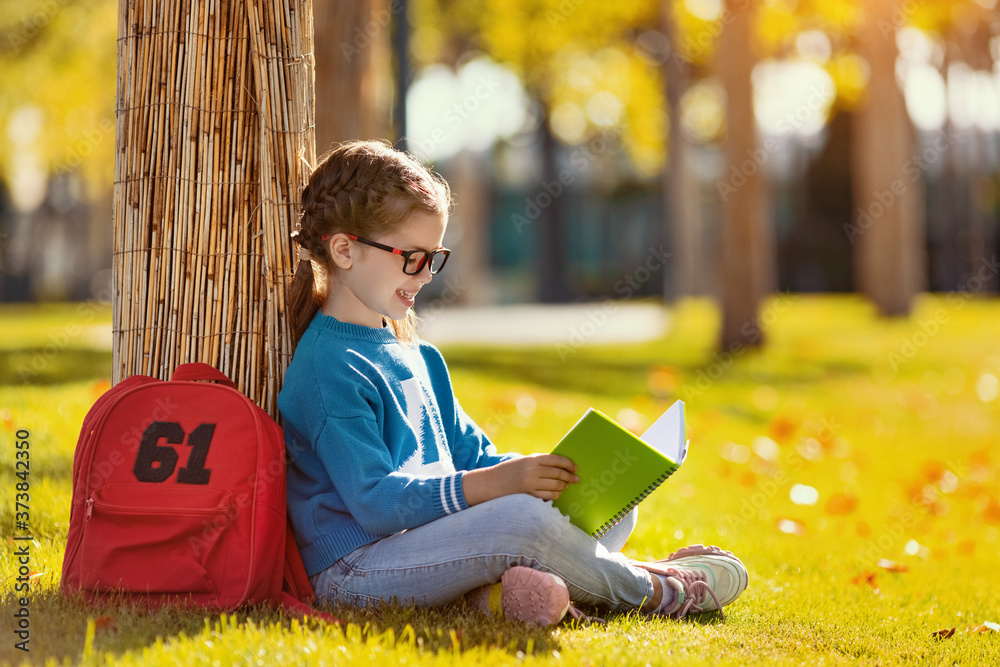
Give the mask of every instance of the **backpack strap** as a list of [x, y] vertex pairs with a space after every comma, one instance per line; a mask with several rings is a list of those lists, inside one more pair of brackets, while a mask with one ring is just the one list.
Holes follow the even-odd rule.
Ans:
[[184, 381], [213, 380], [235, 389], [236, 385], [231, 379], [219, 370], [208, 364], [195, 362], [177, 365], [170, 381]]
[[314, 608], [308, 604], [314, 601], [315, 596], [297, 546], [290, 522], [286, 522], [286, 544], [284, 562], [283, 582], [280, 603], [287, 612], [319, 619], [332, 623], [343, 625], [344, 621], [332, 615]]

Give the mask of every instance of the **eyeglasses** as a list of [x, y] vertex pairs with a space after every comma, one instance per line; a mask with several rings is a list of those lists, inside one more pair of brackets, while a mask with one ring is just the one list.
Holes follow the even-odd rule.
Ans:
[[[432, 275], [439, 273], [446, 263], [451, 251], [445, 248], [441, 247], [433, 251], [417, 250], [402, 250], [350, 234], [345, 234], [351, 239], [400, 256], [404, 259], [403, 272], [407, 275], [418, 275], [429, 262], [429, 270]], [[332, 237], [332, 235], [326, 235], [321, 237], [325, 241]]]

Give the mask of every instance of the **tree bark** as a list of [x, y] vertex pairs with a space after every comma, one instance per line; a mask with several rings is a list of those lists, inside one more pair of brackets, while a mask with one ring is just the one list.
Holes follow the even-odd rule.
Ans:
[[141, 3], [120, 0], [114, 210], [113, 382], [140, 373], [167, 379], [179, 363], [204, 361], [228, 375], [240, 390], [275, 417], [277, 392], [290, 356], [290, 334], [285, 315], [285, 292], [293, 271], [291, 231], [297, 216], [300, 194], [315, 160], [311, 0], [188, 0]]
[[924, 286], [925, 266], [924, 196], [921, 179], [911, 179], [906, 172], [906, 164], [913, 156], [913, 132], [902, 92], [896, 82], [895, 69], [898, 52], [896, 42], [897, 16], [904, 15], [900, 0], [872, 3], [866, 6], [867, 20], [858, 40], [858, 52], [867, 60], [871, 72], [866, 101], [853, 116], [852, 141], [853, 170], [852, 184], [855, 206], [853, 225], [848, 228], [851, 240], [855, 247], [855, 280], [857, 289], [872, 301], [881, 315], [888, 316], [908, 315], [913, 298]]
[[728, 1], [726, 7], [732, 18], [720, 36], [721, 75], [727, 95], [726, 172], [717, 184], [723, 203], [723, 218], [721, 234], [722, 254], [722, 313], [721, 344], [724, 350], [738, 346], [757, 346], [763, 344], [764, 336], [756, 321], [758, 304], [774, 286], [774, 253], [771, 226], [766, 213], [766, 186], [763, 168], [762, 150], [757, 147], [751, 74], [756, 60], [752, 42], [753, 24], [756, 12], [754, 3]]
[[393, 18], [385, 0], [358, 0], [351, 2], [323, 0], [314, 7], [316, 76], [315, 83], [317, 116], [316, 121], [316, 142], [318, 153], [326, 152], [334, 144], [353, 139], [370, 139], [386, 135], [387, 130], [382, 101], [386, 92], [380, 88], [379, 81], [388, 80], [388, 46]]

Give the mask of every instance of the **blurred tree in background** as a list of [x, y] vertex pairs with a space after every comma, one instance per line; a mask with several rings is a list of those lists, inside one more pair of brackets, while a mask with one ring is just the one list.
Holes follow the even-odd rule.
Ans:
[[0, 0], [0, 145], [0, 280], [0, 300], [53, 299], [85, 299], [110, 285], [111, 220], [111, 186], [113, 178], [115, 135], [115, 57], [117, 6], [112, 0], [50, 0], [26, 3], [15, 0]]
[[[392, 31], [405, 9], [413, 31], [408, 54], [418, 79], [430, 73], [507, 72], [523, 92], [523, 126], [466, 150], [430, 156], [456, 186], [463, 261], [455, 266], [477, 286], [506, 270], [538, 281], [537, 291], [511, 291], [507, 278], [495, 293], [469, 286], [459, 294], [470, 302], [537, 297], [546, 301], [656, 294], [671, 297], [706, 293], [724, 304], [723, 344], [754, 345], [763, 341], [756, 318], [759, 299], [773, 289], [864, 291], [883, 314], [905, 314], [919, 290], [996, 289], [996, 217], [1000, 153], [1000, 84], [995, 67], [1000, 47], [996, 0], [638, 0], [618, 3], [572, 0], [368, 0], [315, 5], [318, 152], [339, 139], [388, 135], [394, 98]], [[110, 215], [67, 217], [59, 202], [99, 202], [109, 190], [113, 131], [101, 132], [113, 119], [114, 1], [56, 0], [29, 5], [0, 0], [0, 104], [6, 131], [0, 133], [0, 176], [5, 187], [2, 297], [19, 299], [61, 295], [37, 286], [53, 265], [36, 248], [56, 245], [86, 219], [109, 221]], [[441, 149], [452, 139], [473, 143], [473, 116], [446, 117], [434, 127], [443, 134], [425, 145]], [[638, 271], [660, 245], [673, 254], [656, 279]], [[501, 87], [487, 103], [517, 105], [509, 87]], [[420, 120], [421, 106], [413, 102], [410, 120]], [[76, 269], [81, 276], [96, 269], [92, 262]]]

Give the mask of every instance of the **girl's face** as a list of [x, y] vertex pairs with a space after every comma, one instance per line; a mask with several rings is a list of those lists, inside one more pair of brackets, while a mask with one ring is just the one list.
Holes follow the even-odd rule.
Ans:
[[[414, 303], [417, 292], [433, 278], [427, 265], [416, 275], [403, 274], [404, 259], [399, 255], [352, 240], [344, 241], [344, 235], [337, 234], [330, 241], [332, 253], [340, 253], [336, 259], [339, 267], [329, 276], [328, 297], [322, 309], [324, 313], [344, 322], [382, 328], [382, 317], [401, 321]], [[447, 223], [445, 216], [416, 211], [394, 231], [377, 238], [367, 239], [402, 250], [420, 250], [433, 251], [441, 246]]]

